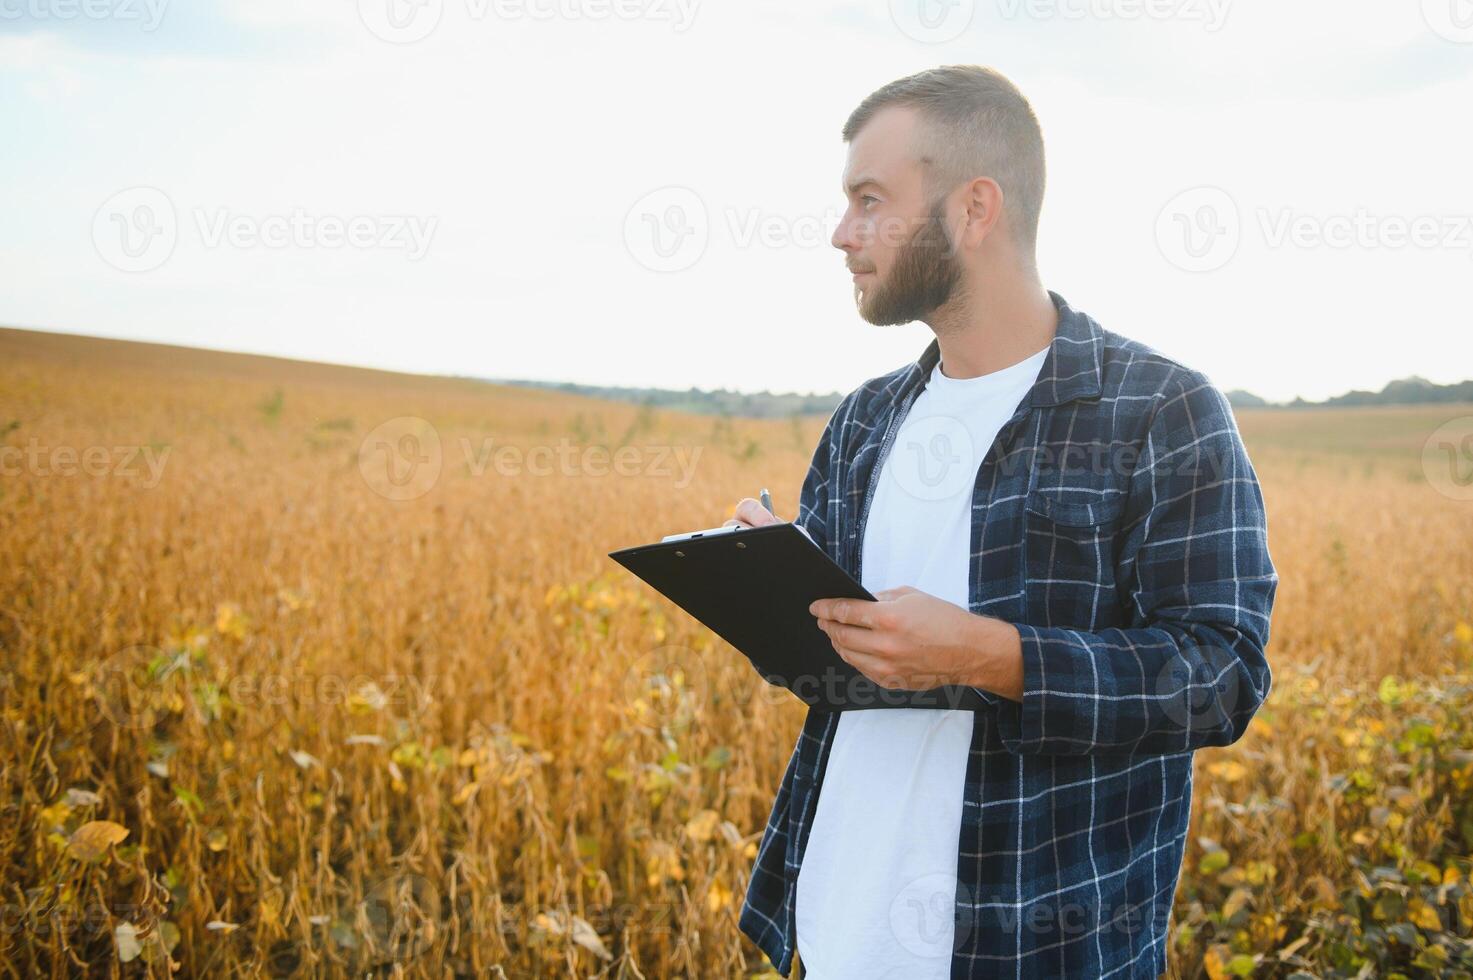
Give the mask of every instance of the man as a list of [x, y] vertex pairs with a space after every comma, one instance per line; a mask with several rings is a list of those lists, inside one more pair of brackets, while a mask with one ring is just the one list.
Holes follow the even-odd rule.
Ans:
[[[802, 487], [797, 521], [879, 601], [819, 600], [811, 609], [842, 659], [889, 691], [974, 690], [983, 707], [810, 709], [775, 799], [740, 915], [740, 927], [782, 971], [821, 980], [953, 977], [1156, 977], [1166, 969], [1168, 921], [1189, 825], [1193, 750], [1237, 741], [1271, 687], [1265, 649], [1277, 576], [1269, 556], [1261, 491], [1224, 397], [1203, 375], [1102, 327], [1039, 283], [1034, 249], [1045, 176], [1042, 138], [1031, 106], [1011, 82], [991, 69], [950, 65], [896, 81], [868, 96], [845, 124], [847, 210], [832, 242], [845, 253], [861, 316], [878, 325], [924, 321], [936, 335], [918, 360], [852, 391], [829, 419]], [[732, 520], [754, 526], [776, 520], [749, 498]]]

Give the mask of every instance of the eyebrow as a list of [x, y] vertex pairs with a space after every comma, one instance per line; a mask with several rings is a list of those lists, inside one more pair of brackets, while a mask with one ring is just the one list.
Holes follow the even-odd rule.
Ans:
[[873, 185], [882, 191], [886, 189], [874, 177], [865, 175], [858, 178], [844, 185], [845, 192], [852, 194], [855, 193], [863, 187], [867, 185]]

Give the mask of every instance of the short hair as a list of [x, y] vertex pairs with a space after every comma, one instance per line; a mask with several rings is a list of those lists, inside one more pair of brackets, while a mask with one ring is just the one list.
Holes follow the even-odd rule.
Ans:
[[863, 126], [880, 110], [894, 105], [917, 109], [923, 122], [918, 155], [925, 169], [927, 193], [933, 203], [961, 183], [983, 175], [996, 181], [1003, 191], [1007, 216], [1016, 243], [1031, 252], [1035, 248], [1046, 174], [1041, 128], [1029, 102], [1011, 81], [995, 69], [974, 65], [952, 65], [933, 68], [890, 82], [866, 97], [847, 119], [842, 132], [844, 142], [851, 142]]

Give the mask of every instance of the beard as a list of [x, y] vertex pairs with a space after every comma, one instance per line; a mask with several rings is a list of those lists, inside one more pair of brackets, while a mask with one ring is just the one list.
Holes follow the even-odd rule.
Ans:
[[861, 293], [858, 302], [859, 314], [873, 325], [898, 325], [924, 319], [950, 299], [961, 277], [961, 265], [944, 219], [944, 201], [933, 204], [928, 220], [897, 251], [895, 262], [887, 280]]

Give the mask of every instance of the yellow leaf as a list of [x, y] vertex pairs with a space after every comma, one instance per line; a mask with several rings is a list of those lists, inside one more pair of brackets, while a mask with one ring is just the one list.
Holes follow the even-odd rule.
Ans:
[[101, 858], [113, 844], [119, 843], [129, 835], [129, 829], [110, 821], [91, 821], [78, 828], [71, 836], [68, 842], [68, 852], [76, 859], [86, 861], [95, 861]]
[[718, 880], [712, 880], [707, 896], [707, 905], [709, 912], [717, 912], [731, 903], [734, 894]]
[[703, 842], [710, 840], [715, 833], [720, 820], [720, 815], [714, 809], [705, 809], [688, 821], [685, 827], [686, 832], [694, 841]]
[[1248, 768], [1242, 763], [1235, 760], [1226, 760], [1212, 764], [1208, 768], [1209, 773], [1213, 778], [1223, 780], [1227, 782], [1236, 782], [1244, 778], [1248, 773]]
[[281, 588], [277, 594], [280, 601], [291, 611], [296, 611], [312, 604], [311, 600], [305, 596], [291, 589]]
[[380, 711], [389, 704], [388, 698], [376, 684], [369, 682], [356, 690], [350, 695], [347, 701], [347, 707], [350, 713], [360, 715]]
[[257, 907], [258, 911], [258, 918], [261, 923], [268, 926], [274, 926], [279, 922], [282, 903], [282, 897], [280, 891], [273, 888], [264, 893]]
[[1228, 947], [1221, 945], [1215, 945], [1208, 948], [1204, 956], [1204, 967], [1211, 980], [1226, 980], [1229, 976], [1225, 959], [1230, 954]]
[[1411, 921], [1421, 929], [1430, 932], [1440, 932], [1444, 928], [1436, 909], [1422, 899], [1413, 899], [1408, 906], [1408, 913]]
[[219, 852], [224, 850], [228, 843], [228, 838], [226, 833], [220, 829], [214, 829], [209, 832], [206, 837], [206, 845], [211, 852]]
[[238, 605], [233, 603], [222, 603], [217, 606], [216, 617], [216, 630], [223, 635], [233, 636], [237, 639], [242, 639], [246, 632], [247, 622]]
[[683, 881], [685, 876], [678, 851], [672, 844], [662, 841], [654, 841], [649, 846], [646, 862], [647, 881], [652, 888], [658, 887], [666, 880]]
[[1234, 888], [1222, 906], [1221, 914], [1224, 921], [1229, 920], [1252, 899], [1252, 892], [1246, 888]]
[[40, 811], [38, 822], [43, 829], [64, 829], [63, 825], [70, 815], [72, 808], [70, 803], [63, 799], [55, 804]]

